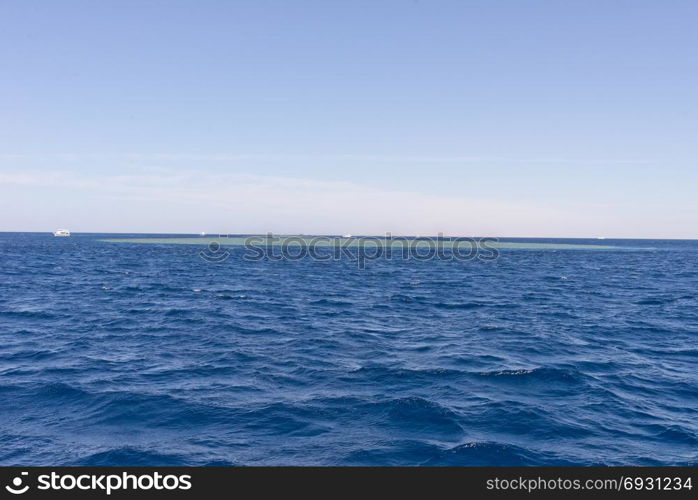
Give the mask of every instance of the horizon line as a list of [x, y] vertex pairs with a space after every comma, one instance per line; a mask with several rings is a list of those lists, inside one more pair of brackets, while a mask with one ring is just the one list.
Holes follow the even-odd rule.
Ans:
[[[431, 234], [398, 234], [387, 232], [383, 234], [360, 234], [352, 235], [353, 238], [376, 238], [389, 236], [396, 237], [419, 238], [470, 238], [533, 239], [564, 239], [577, 240], [581, 239], [598, 241], [609, 240], [687, 241], [698, 241], [698, 238], [676, 237], [669, 238], [663, 237], [630, 237], [558, 236], [514, 236], [492, 235], [485, 236], [479, 235]], [[213, 232], [204, 234], [191, 232], [172, 232], [116, 231], [70, 231], [71, 235], [79, 234], [86, 235], [92, 234], [97, 235], [183, 235], [201, 237], [260, 236], [264, 236], [270, 234], [274, 236], [297, 236], [312, 237], [343, 236], [338, 233], [292, 233], [270, 232], [222, 233]], [[29, 231], [18, 231], [0, 230], [0, 234], [52, 234], [55, 230]]]

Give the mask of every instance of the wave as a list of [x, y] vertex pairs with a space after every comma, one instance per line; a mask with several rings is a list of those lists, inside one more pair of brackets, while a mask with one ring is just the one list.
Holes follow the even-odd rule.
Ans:
[[133, 447], [120, 447], [90, 454], [71, 461], [63, 465], [74, 466], [87, 466], [108, 467], [112, 466], [131, 467], [151, 466], [153, 464], [157, 464], [161, 467], [186, 466], [197, 465], [184, 455], [178, 454], [166, 454], [155, 451], [141, 449]]
[[441, 451], [421, 464], [427, 466], [541, 466], [553, 463], [560, 466], [566, 466], [579, 465], [562, 458], [549, 451], [540, 451], [511, 444], [485, 441], [474, 441], [449, 448]]
[[332, 299], [320, 299], [318, 300], [310, 301], [308, 304], [316, 306], [336, 307], [343, 308], [352, 307], [354, 303], [347, 301]]
[[501, 370], [477, 373], [482, 378], [497, 381], [503, 381], [515, 383], [550, 383], [577, 384], [585, 382], [585, 376], [580, 372], [576, 370], [550, 367], [536, 367], [538, 368], [526, 369]]
[[248, 261], [235, 251], [224, 264], [204, 264], [196, 247], [106, 244], [86, 235], [61, 243], [41, 235], [17, 236], [0, 233], [2, 295], [0, 299], [0, 460], [1, 464], [168, 465], [302, 465], [591, 465], [672, 465], [696, 463], [698, 392], [696, 333], [698, 318], [698, 243], [652, 243], [673, 248], [672, 252], [507, 252], [495, 262], [373, 260], [361, 271], [352, 262]]

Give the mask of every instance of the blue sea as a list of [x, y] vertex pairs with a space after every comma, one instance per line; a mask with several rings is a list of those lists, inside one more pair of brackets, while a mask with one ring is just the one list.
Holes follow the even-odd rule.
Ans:
[[[100, 240], [124, 235], [77, 234], [65, 239], [36, 233], [0, 233], [0, 465], [642, 465], [694, 465], [698, 463], [698, 241], [603, 240], [612, 250], [504, 250], [494, 261], [469, 261], [377, 259], [361, 270], [350, 260], [243, 260], [243, 249], [231, 247], [231, 257], [217, 264], [200, 259], [197, 245], [112, 243]], [[600, 244], [595, 240], [529, 240], [546, 243]]]

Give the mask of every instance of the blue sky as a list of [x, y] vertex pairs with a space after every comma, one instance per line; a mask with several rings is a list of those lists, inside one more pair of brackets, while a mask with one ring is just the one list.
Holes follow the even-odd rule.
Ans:
[[698, 237], [697, 157], [698, 3], [691, 1], [339, 1], [26, 1], [0, 2], [0, 230], [49, 230], [65, 226], [74, 231], [381, 233], [431, 234], [436, 232], [509, 236]]

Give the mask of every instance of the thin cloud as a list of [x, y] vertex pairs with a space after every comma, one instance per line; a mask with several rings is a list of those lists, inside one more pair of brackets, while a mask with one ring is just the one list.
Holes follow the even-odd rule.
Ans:
[[177, 162], [237, 162], [322, 161], [393, 163], [424, 163], [447, 164], [483, 163], [584, 164], [651, 164], [659, 161], [637, 158], [581, 158], [535, 157], [469, 156], [437, 156], [374, 154], [298, 154], [292, 153], [272, 154], [250, 153], [218, 153], [196, 154], [174, 153], [131, 153], [117, 154], [95, 153], [0, 153], [0, 160], [23, 160], [52, 159], [72, 162], [106, 160], [147, 162], [152, 161]]
[[[456, 235], [489, 234], [520, 234], [531, 233], [536, 225], [562, 228], [571, 215], [541, 205], [509, 202], [495, 199], [444, 197], [409, 191], [383, 189], [347, 182], [332, 182], [309, 179], [221, 173], [202, 175], [195, 171], [174, 169], [161, 171], [142, 171], [118, 175], [85, 174], [68, 171], [55, 171], [48, 175], [40, 171], [26, 171], [0, 174], [0, 185], [39, 190], [57, 198], [47, 211], [35, 206], [13, 213], [34, 213], [35, 219], [62, 221], [76, 229], [100, 231], [163, 231], [282, 232], [379, 234], [387, 232], [398, 234], [436, 234], [440, 232]], [[12, 225], [13, 220], [5, 219], [4, 226]]]

